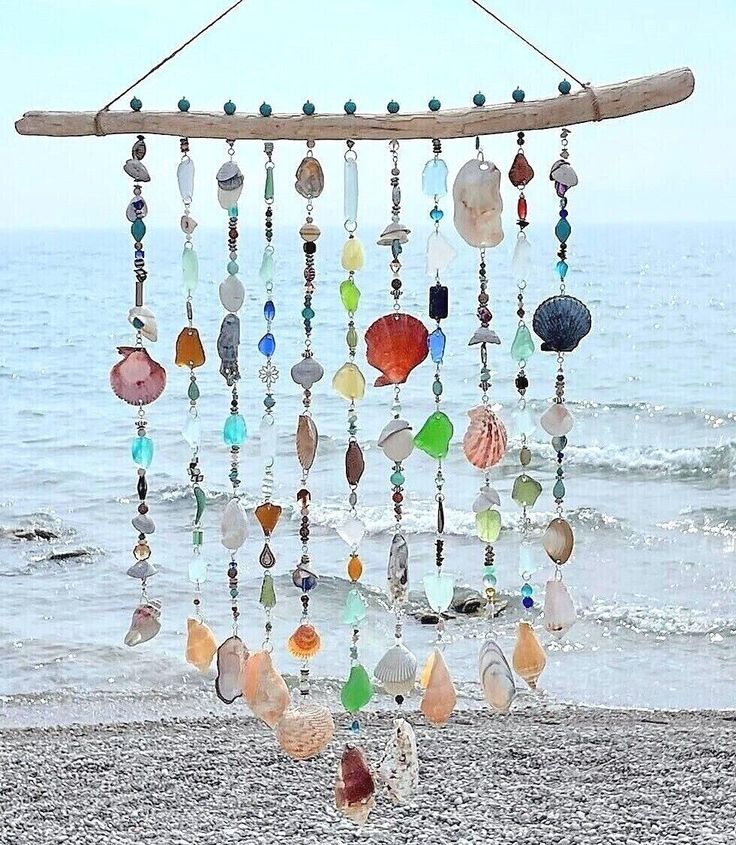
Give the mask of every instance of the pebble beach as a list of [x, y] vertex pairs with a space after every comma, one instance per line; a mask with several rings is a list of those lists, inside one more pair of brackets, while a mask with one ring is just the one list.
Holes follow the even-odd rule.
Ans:
[[[281, 754], [268, 727], [251, 718], [172, 719], [133, 723], [0, 730], [0, 842], [15, 845], [160, 843], [164, 845], [213, 845], [228, 842], [339, 845], [358, 842], [423, 845], [427, 843], [524, 843], [564, 845], [670, 845], [731, 843], [736, 819], [736, 715], [732, 712], [679, 712], [595, 709], [534, 702], [505, 719], [485, 711], [458, 711], [444, 728], [430, 728], [418, 714], [410, 714], [420, 748], [421, 784], [414, 801], [403, 808], [392, 805], [381, 792], [367, 824], [361, 828], [340, 816], [333, 807], [334, 774], [342, 744], [350, 733], [345, 715], [336, 716], [337, 736], [319, 759], [298, 763]], [[370, 760], [377, 760], [393, 717], [388, 713], [370, 713], [365, 716], [362, 742]]]

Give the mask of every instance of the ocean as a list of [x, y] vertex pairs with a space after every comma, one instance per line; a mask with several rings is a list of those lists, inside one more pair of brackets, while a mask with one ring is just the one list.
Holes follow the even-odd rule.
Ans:
[[[184, 632], [193, 594], [187, 578], [192, 504], [186, 473], [189, 450], [180, 433], [187, 409], [188, 373], [173, 366], [174, 339], [186, 322], [180, 272], [181, 234], [149, 226], [146, 243], [149, 271], [147, 303], [158, 316], [159, 340], [148, 349], [168, 369], [167, 391], [146, 413], [157, 453], [149, 473], [149, 501], [157, 529], [151, 540], [158, 573], [148, 591], [163, 602], [162, 630], [154, 640], [132, 649], [122, 645], [139, 588], [126, 574], [134, 541], [135, 470], [130, 459], [134, 412], [111, 393], [107, 374], [133, 333], [125, 318], [133, 299], [129, 238], [123, 222], [114, 231], [0, 231], [0, 292], [4, 306], [0, 353], [2, 490], [0, 494], [0, 725], [40, 724], [217, 712], [225, 707], [214, 697], [212, 675], [202, 676], [184, 661]], [[588, 225], [574, 220], [567, 290], [589, 304], [594, 330], [567, 359], [567, 397], [577, 423], [569, 438], [566, 507], [576, 535], [575, 553], [563, 572], [580, 617], [564, 642], [547, 644], [548, 663], [539, 685], [552, 700], [606, 706], [680, 709], [733, 707], [736, 687], [736, 389], [733, 349], [736, 342], [736, 225]], [[347, 493], [343, 470], [346, 405], [330, 388], [331, 375], [344, 360], [345, 317], [338, 294], [342, 229], [327, 229], [319, 243], [314, 350], [327, 375], [314, 389], [313, 410], [322, 437], [312, 475], [312, 559], [321, 579], [310, 606], [324, 644], [312, 667], [316, 692], [338, 704], [338, 690], [349, 669], [349, 631], [339, 622], [345, 597], [347, 548], [333, 530], [345, 516]], [[295, 232], [276, 223], [276, 334], [278, 449], [275, 498], [286, 510], [275, 536], [277, 604], [273, 627], [278, 667], [292, 679], [299, 667], [284, 646], [299, 617], [300, 601], [289, 575], [300, 554], [294, 505], [299, 476], [293, 441], [300, 396], [288, 373], [301, 348], [301, 248]], [[482, 544], [475, 537], [471, 504], [482, 479], [461, 453], [467, 410], [477, 404], [477, 353], [466, 344], [474, 328], [474, 251], [460, 245], [448, 219], [442, 229], [459, 251], [446, 279], [450, 289], [443, 404], [456, 430], [446, 463], [446, 570], [467, 586], [482, 587]], [[220, 229], [196, 229], [201, 279], [193, 307], [209, 360], [198, 373], [203, 434], [201, 461], [209, 497], [204, 552], [211, 565], [203, 591], [203, 613], [220, 639], [228, 635], [227, 556], [219, 541], [219, 519], [227, 497], [227, 451], [220, 432], [230, 404], [214, 347], [223, 311], [216, 292], [225, 266], [225, 219]], [[370, 387], [359, 409], [359, 436], [367, 458], [358, 508], [369, 529], [361, 550], [369, 611], [361, 641], [362, 660], [370, 670], [392, 641], [392, 621], [384, 590], [390, 532], [389, 465], [375, 442], [390, 413], [391, 389]], [[262, 393], [256, 344], [262, 334], [261, 231], [246, 227], [241, 235], [241, 276], [248, 290], [242, 317], [240, 391], [251, 436], [243, 451], [242, 474], [248, 508], [258, 503], [261, 472], [258, 431]], [[506, 218], [507, 240], [489, 256], [494, 325], [503, 343], [491, 351], [495, 399], [508, 423], [515, 403], [513, 362], [508, 354], [516, 323], [516, 290], [509, 274], [514, 222]], [[503, 532], [496, 546], [500, 593], [510, 602], [493, 626], [499, 641], [510, 656], [519, 609], [519, 511], [509, 496], [518, 465], [516, 448], [491, 473], [502, 498]], [[411, 547], [411, 589], [418, 592], [433, 563], [433, 460], [416, 450], [407, 463], [406, 529]], [[446, 624], [446, 658], [464, 701], [477, 704], [476, 658], [486, 619], [457, 617]], [[363, 294], [357, 319], [361, 331], [389, 309], [387, 251], [374, 245], [380, 226], [361, 227], [368, 260], [357, 280]], [[241, 633], [251, 649], [261, 643], [263, 616], [258, 604], [260, 529], [251, 517], [250, 537], [241, 554]], [[547, 436], [536, 431], [531, 471], [545, 486], [532, 515], [538, 597], [551, 571], [539, 539], [552, 511], [552, 455]], [[555, 290], [553, 231], [536, 224], [529, 228], [535, 267], [527, 289], [527, 311]], [[404, 308], [425, 320], [428, 279], [424, 271], [425, 232], [417, 231], [403, 253]], [[432, 409], [433, 368], [429, 360], [416, 369], [402, 392], [404, 412], [417, 431]], [[528, 365], [530, 405], [538, 417], [553, 394], [555, 357], [537, 351]], [[409, 618], [404, 639], [422, 661], [434, 639], [434, 629]], [[359, 360], [366, 377], [372, 374], [360, 345]]]

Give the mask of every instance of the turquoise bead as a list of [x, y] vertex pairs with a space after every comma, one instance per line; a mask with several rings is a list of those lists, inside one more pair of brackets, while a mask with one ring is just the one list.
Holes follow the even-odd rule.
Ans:
[[239, 264], [235, 261], [230, 261], [227, 266], [227, 271], [229, 275], [236, 275], [239, 271]]
[[496, 569], [495, 565], [492, 565], [488, 566], [484, 566], [484, 575], [496, 575]]
[[235, 114], [236, 106], [233, 102], [229, 100], [224, 104], [223, 109], [226, 115], [231, 115]]
[[188, 112], [190, 107], [190, 103], [188, 99], [182, 96], [178, 103], [178, 109], [182, 112]]
[[563, 79], [558, 86], [558, 91], [563, 95], [568, 95], [571, 91], [571, 83], [567, 79]]
[[429, 110], [435, 112], [440, 110], [441, 106], [441, 102], [437, 98], [433, 98], [429, 101], [428, 106]]
[[563, 499], [565, 495], [565, 488], [564, 484], [562, 480], [558, 480], [555, 484], [553, 488], [553, 497], [556, 499]]
[[223, 430], [223, 438], [226, 445], [231, 446], [238, 446], [243, 444], [247, 437], [247, 430], [244, 418], [239, 414], [231, 414], [226, 420]]
[[151, 465], [153, 459], [154, 445], [152, 439], [146, 436], [136, 436], [133, 440], [131, 448], [132, 460], [139, 466], [146, 469]]
[[134, 96], [130, 101], [130, 108], [134, 111], [140, 111], [142, 107], [142, 102], [139, 98]]
[[485, 574], [483, 580], [484, 586], [489, 587], [495, 587], [497, 583], [497, 579], [496, 576], [489, 574]]
[[314, 319], [315, 315], [314, 311], [311, 307], [307, 307], [302, 310], [302, 315], [305, 320], [310, 320]]
[[439, 222], [443, 219], [444, 214], [442, 210], [438, 208], [433, 208], [430, 212], [430, 218], [435, 222]]
[[302, 110], [305, 115], [313, 115], [315, 112], [315, 106], [308, 99], [303, 105]]
[[391, 475], [390, 479], [392, 486], [402, 486], [405, 481], [405, 476], [400, 471], [396, 471]]
[[399, 103], [392, 99], [387, 105], [387, 111], [392, 114], [398, 113], [400, 108]]
[[559, 260], [556, 265], [556, 270], [559, 275], [561, 280], [564, 280], [567, 274], [569, 267], [567, 263], [563, 260]]
[[355, 114], [357, 108], [355, 102], [349, 100], [344, 103], [344, 109], [345, 113], [350, 115]]
[[561, 218], [558, 222], [555, 228], [555, 235], [561, 243], [565, 243], [571, 235], [571, 227], [567, 219]]
[[523, 102], [525, 96], [525, 92], [518, 87], [513, 91], [512, 96], [513, 100], [518, 103]]
[[131, 233], [136, 242], [140, 242], [145, 235], [146, 231], [146, 227], [142, 219], [139, 218], [134, 221], [131, 226]]
[[239, 214], [239, 212], [237, 204], [234, 204], [228, 211], [228, 216], [232, 218], [238, 218]]
[[485, 95], [481, 92], [477, 92], [473, 97], [473, 104], [477, 107], [481, 107], [485, 104], [486, 100]]
[[527, 583], [522, 586], [520, 591], [522, 596], [527, 597], [533, 595], [533, 587]]
[[437, 380], [433, 382], [432, 389], [434, 396], [440, 396], [443, 391], [443, 387], [441, 381]]
[[196, 381], [192, 380], [190, 383], [187, 393], [188, 397], [191, 401], [196, 402], [200, 397], [200, 391]]
[[264, 101], [259, 108], [259, 111], [262, 116], [267, 117], [271, 116], [272, 112], [271, 106]]

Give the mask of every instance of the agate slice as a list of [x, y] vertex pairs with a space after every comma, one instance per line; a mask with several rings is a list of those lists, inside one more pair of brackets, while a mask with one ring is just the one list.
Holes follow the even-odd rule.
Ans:
[[132, 405], [147, 405], [154, 401], [162, 394], [166, 384], [166, 373], [163, 367], [151, 358], [145, 348], [139, 347], [118, 347], [118, 352], [124, 359], [113, 366], [110, 373], [110, 383], [113, 391], [117, 397]]
[[409, 552], [407, 542], [403, 534], [397, 532], [393, 537], [390, 549], [387, 573], [389, 595], [393, 601], [401, 601], [405, 599], [408, 591], [408, 562]]
[[559, 517], [552, 520], [549, 524], [543, 536], [543, 545], [545, 550], [552, 561], [559, 565], [566, 563], [571, 557], [574, 545], [574, 535], [571, 527], [565, 519]]
[[377, 773], [377, 777], [386, 787], [393, 802], [397, 804], [404, 804], [412, 797], [419, 783], [419, 763], [417, 750], [416, 737], [412, 726], [402, 718], [394, 719], [393, 728], [393, 733], [386, 745]]
[[197, 368], [201, 366], [205, 363], [205, 352], [197, 329], [193, 327], [185, 327], [177, 337], [175, 351], [175, 361], [176, 365], [192, 368]]
[[197, 668], [200, 672], [204, 672], [208, 669], [217, 650], [217, 642], [211, 629], [202, 621], [189, 617], [187, 621], [187, 636], [185, 656], [187, 662]]
[[457, 693], [442, 653], [438, 648], [434, 648], [428, 657], [419, 682], [425, 689], [421, 702], [420, 709], [430, 723], [436, 726], [445, 725], [456, 705]]
[[428, 331], [422, 322], [408, 313], [386, 315], [380, 318], [369, 327], [365, 335], [367, 360], [370, 365], [381, 371], [382, 375], [377, 378], [374, 385], [379, 387], [388, 385], [404, 384], [413, 369], [426, 359], [428, 352]]
[[289, 705], [290, 701], [289, 691], [283, 678], [273, 665], [271, 654], [266, 651], [259, 651], [249, 656], [245, 664], [242, 675], [242, 693], [247, 704], [254, 714], [274, 729]]
[[132, 647], [147, 641], [157, 635], [160, 629], [160, 621], [161, 603], [155, 600], [150, 600], [139, 605], [133, 613], [130, 627], [124, 639], [125, 645]]
[[513, 675], [504, 655], [497, 643], [491, 639], [486, 639], [479, 652], [479, 671], [480, 681], [484, 696], [489, 705], [495, 710], [504, 715], [508, 713], [516, 691]]
[[231, 636], [222, 643], [217, 650], [217, 676], [215, 682], [216, 695], [226, 704], [232, 704], [237, 698], [242, 696], [242, 676], [244, 667], [249, 655], [246, 646], [238, 636]]
[[319, 651], [321, 647], [321, 641], [319, 635], [314, 627], [310, 624], [301, 624], [290, 637], [287, 644], [290, 652], [294, 657], [304, 660], [314, 657]]
[[383, 686], [386, 692], [392, 696], [406, 696], [415, 688], [417, 661], [415, 656], [401, 643], [395, 643], [384, 655], [376, 666], [374, 672], [374, 676]]
[[561, 639], [576, 622], [576, 611], [570, 595], [564, 583], [557, 580], [548, 580], [546, 586], [544, 604], [544, 623], [546, 631], [556, 638]]
[[364, 753], [359, 747], [347, 744], [338, 765], [335, 786], [335, 806], [347, 817], [359, 824], [365, 823], [375, 803], [375, 783], [368, 763]]
[[307, 415], [301, 414], [298, 419], [298, 423], [296, 435], [296, 450], [298, 459], [302, 469], [309, 470], [312, 466], [314, 461], [319, 440], [319, 437], [316, 425], [312, 417]]
[[312, 156], [306, 156], [302, 161], [297, 169], [296, 174], [295, 189], [301, 196], [307, 199], [313, 199], [319, 197], [324, 188], [324, 176], [322, 168], [318, 160]]
[[334, 736], [335, 728], [334, 720], [329, 710], [325, 706], [314, 703], [300, 704], [290, 705], [285, 711], [276, 728], [276, 739], [282, 750], [292, 758], [302, 760], [317, 756], [329, 743]]
[[504, 425], [488, 405], [481, 405], [469, 410], [470, 423], [463, 439], [463, 447], [466, 458], [474, 466], [482, 470], [486, 470], [500, 462], [505, 455], [507, 443], [507, 433]]
[[546, 656], [530, 622], [522, 621], [518, 623], [517, 638], [512, 657], [512, 665], [517, 674], [528, 684], [531, 689], [536, 689], [537, 681], [546, 666]]
[[543, 301], [535, 311], [532, 324], [534, 332], [542, 339], [541, 350], [559, 353], [572, 351], [591, 330], [592, 320], [590, 312], [586, 305], [577, 298], [565, 294], [551, 297]]
[[453, 187], [454, 215], [454, 225], [461, 237], [471, 246], [476, 248], [495, 247], [504, 239], [501, 218], [503, 204], [500, 191], [501, 173], [494, 163], [473, 158], [458, 171]]

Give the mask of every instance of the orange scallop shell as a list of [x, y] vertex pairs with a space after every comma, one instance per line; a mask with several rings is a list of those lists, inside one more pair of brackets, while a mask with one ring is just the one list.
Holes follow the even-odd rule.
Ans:
[[383, 375], [377, 378], [374, 385], [379, 386], [404, 383], [411, 371], [428, 356], [428, 331], [422, 322], [409, 314], [401, 313], [386, 315], [375, 321], [365, 333], [367, 361], [370, 365], [381, 371]]
[[288, 647], [291, 654], [295, 657], [301, 659], [306, 659], [315, 656], [319, 651], [321, 647], [321, 640], [315, 628], [310, 624], [301, 624], [294, 632], [288, 640]]
[[463, 439], [463, 447], [466, 458], [474, 466], [482, 470], [488, 469], [501, 461], [505, 454], [507, 445], [507, 434], [504, 424], [496, 415], [489, 406], [481, 405], [469, 410], [470, 423]]

